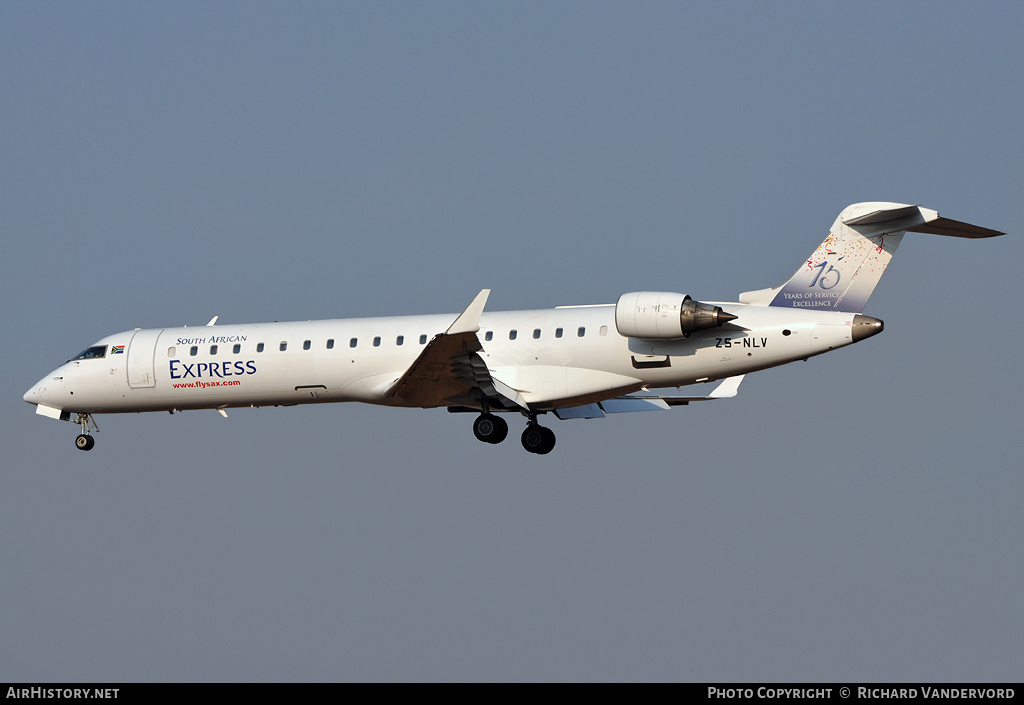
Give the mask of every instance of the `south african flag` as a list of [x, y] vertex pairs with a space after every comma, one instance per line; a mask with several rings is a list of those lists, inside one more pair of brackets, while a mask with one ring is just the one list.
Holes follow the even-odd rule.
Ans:
[[123, 354], [124, 352], [124, 346], [122, 345], [120, 346], [112, 346], [111, 350], [111, 354]]

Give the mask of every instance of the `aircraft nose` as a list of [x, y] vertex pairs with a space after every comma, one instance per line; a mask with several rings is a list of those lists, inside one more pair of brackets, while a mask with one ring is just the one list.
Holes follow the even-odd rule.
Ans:
[[29, 403], [36, 404], [37, 402], [39, 385], [35, 385], [26, 392], [23, 396], [24, 401]]
[[52, 387], [55, 382], [51, 375], [42, 379], [27, 391], [23, 396], [24, 401], [37, 405], [46, 402], [47, 391], [49, 387]]

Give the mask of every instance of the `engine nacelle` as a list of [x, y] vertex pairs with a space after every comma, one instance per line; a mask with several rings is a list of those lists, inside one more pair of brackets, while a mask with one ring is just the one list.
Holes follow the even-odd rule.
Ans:
[[695, 301], [690, 296], [668, 292], [631, 292], [621, 296], [616, 305], [615, 319], [618, 332], [625, 337], [652, 339], [675, 339], [688, 337], [694, 331], [719, 327], [729, 321], [734, 320], [737, 316], [724, 312], [720, 307]]

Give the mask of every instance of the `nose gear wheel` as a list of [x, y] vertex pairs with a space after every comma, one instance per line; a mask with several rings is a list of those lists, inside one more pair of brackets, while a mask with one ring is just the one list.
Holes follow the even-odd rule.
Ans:
[[76, 416], [75, 422], [79, 424], [82, 432], [76, 437], [75, 442], [76, 448], [85, 451], [91, 450], [95, 444], [95, 439], [89, 434], [90, 429], [99, 430], [97, 425], [91, 414], [78, 412]]

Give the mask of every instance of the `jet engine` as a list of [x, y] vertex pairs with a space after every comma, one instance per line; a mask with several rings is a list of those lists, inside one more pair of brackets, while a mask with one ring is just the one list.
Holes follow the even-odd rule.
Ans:
[[621, 296], [616, 304], [615, 313], [616, 326], [619, 333], [626, 337], [650, 339], [675, 339], [688, 337], [694, 331], [718, 327], [738, 317], [725, 312], [720, 307], [696, 301], [687, 295], [667, 292], [631, 292]]

